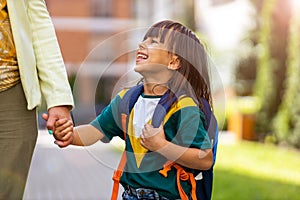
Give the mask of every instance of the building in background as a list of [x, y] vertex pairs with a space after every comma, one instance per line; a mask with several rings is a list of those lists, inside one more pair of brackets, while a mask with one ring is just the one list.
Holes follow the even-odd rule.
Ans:
[[[126, 31], [140, 27], [147, 27], [156, 21], [163, 19], [173, 19], [181, 21], [185, 21], [185, 24], [190, 24], [194, 30], [194, 0], [183, 1], [157, 0], [150, 1], [146, 0], [59, 0], [46, 0], [47, 6], [54, 23], [61, 48], [69, 73], [75, 73], [81, 64], [95, 47], [105, 40], [121, 32]], [[106, 52], [99, 52], [98, 56], [93, 59], [104, 61], [114, 59], [112, 56], [116, 48], [120, 48], [118, 42], [115, 47], [114, 45], [106, 49]]]
[[[138, 79], [137, 75], [133, 75], [132, 70], [135, 59], [135, 51], [146, 29], [155, 22], [164, 19], [173, 19], [184, 23], [194, 29], [195, 25], [194, 12], [194, 0], [181, 1], [163, 0], [58, 0], [45, 0], [54, 24], [72, 87], [75, 99], [76, 108], [74, 112], [75, 117], [79, 123], [84, 123], [90, 121], [111, 99], [120, 88], [126, 83], [135, 84]], [[84, 119], [78, 119], [83, 116]], [[134, 79], [135, 82], [130, 81]]]

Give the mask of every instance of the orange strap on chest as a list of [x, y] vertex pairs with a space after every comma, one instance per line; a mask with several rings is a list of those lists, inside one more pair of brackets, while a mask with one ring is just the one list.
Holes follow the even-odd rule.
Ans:
[[177, 171], [176, 176], [177, 186], [180, 196], [182, 200], [189, 200], [188, 196], [187, 195], [183, 189], [181, 185], [181, 180], [185, 181], [189, 181], [192, 187], [191, 196], [192, 194], [192, 200], [197, 200], [196, 193], [196, 182], [193, 174], [189, 172], [187, 172], [179, 165], [173, 162], [169, 161], [164, 165], [164, 168], [158, 172], [161, 174], [165, 177], [167, 177], [168, 174], [167, 174], [171, 169], [171, 167], [175, 167]]
[[[119, 187], [120, 179], [122, 175], [124, 167], [125, 167], [126, 161], [126, 151], [124, 150], [119, 164], [117, 170], [114, 171], [114, 174], [112, 178], [114, 182], [113, 187], [112, 193], [111, 200], [117, 200], [118, 198]], [[122, 131], [123, 129], [124, 138], [125, 143], [126, 141], [126, 123], [127, 115], [122, 113], [121, 115]]]

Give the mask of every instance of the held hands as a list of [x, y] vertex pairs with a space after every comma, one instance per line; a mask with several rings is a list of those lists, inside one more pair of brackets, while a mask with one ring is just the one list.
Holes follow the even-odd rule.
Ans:
[[73, 139], [73, 124], [72, 120], [70, 120], [66, 118], [62, 119], [60, 119], [55, 122], [55, 130], [53, 134], [55, 139], [56, 139], [55, 143], [60, 147], [65, 147], [72, 143]]
[[[42, 118], [47, 121], [47, 128], [49, 131], [49, 133], [53, 133], [56, 140], [55, 142], [60, 148], [65, 147], [69, 145], [73, 140], [73, 133], [72, 135], [73, 129], [73, 123], [71, 117], [69, 108], [66, 106], [55, 106], [57, 107], [53, 107], [48, 110], [48, 114], [44, 114], [43, 113]], [[59, 127], [61, 127], [57, 130], [55, 130]], [[65, 125], [65, 126], [62, 125], [66, 124]]]
[[163, 128], [163, 126], [161, 123], [160, 127], [156, 128], [149, 124], [145, 124], [143, 130], [142, 128], [141, 140], [140, 142], [142, 146], [151, 151], [157, 151], [161, 149], [167, 145], [167, 140], [166, 140]]
[[70, 111], [68, 106], [57, 106], [49, 108], [48, 113], [49, 114], [44, 114], [42, 115], [43, 119], [47, 121], [47, 123], [46, 125], [48, 130], [50, 130], [54, 131], [55, 129], [55, 122], [60, 119], [66, 118], [70, 120], [72, 119], [71, 116]]

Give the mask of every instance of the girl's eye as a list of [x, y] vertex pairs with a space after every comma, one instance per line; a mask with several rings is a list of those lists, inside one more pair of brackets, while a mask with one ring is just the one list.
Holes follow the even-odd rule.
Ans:
[[151, 43], [158, 44], [158, 41], [154, 39], [153, 40], [152, 38]]

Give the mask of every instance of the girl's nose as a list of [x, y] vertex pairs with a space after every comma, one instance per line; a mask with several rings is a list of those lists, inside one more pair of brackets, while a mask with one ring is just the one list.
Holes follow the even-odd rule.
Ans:
[[138, 49], [146, 49], [146, 45], [144, 40], [143, 42], [139, 43], [138, 47], [140, 48]]
[[146, 39], [139, 43], [139, 48], [142, 49], [146, 49], [148, 45], [152, 44], [151, 43], [151, 39], [149, 38]]

